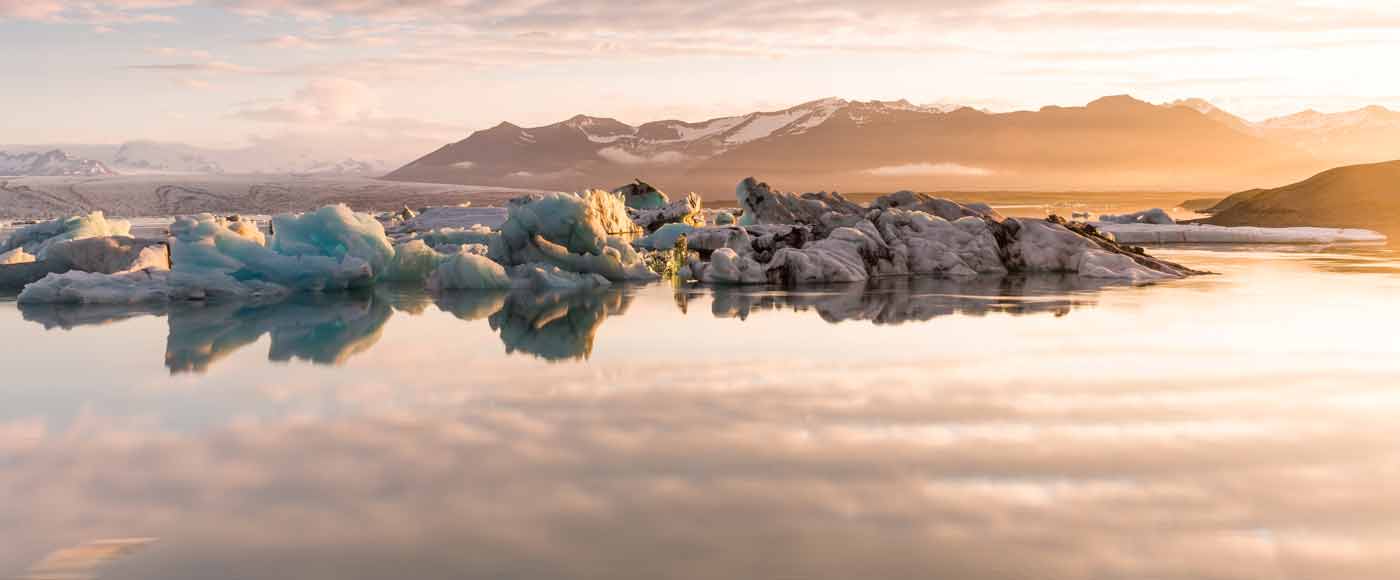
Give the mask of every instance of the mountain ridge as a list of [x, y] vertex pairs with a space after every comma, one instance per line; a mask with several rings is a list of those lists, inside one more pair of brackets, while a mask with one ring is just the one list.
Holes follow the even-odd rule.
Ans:
[[579, 115], [548, 125], [527, 128], [505, 122], [450, 143], [384, 176], [388, 179], [575, 190], [643, 177], [679, 188], [722, 196], [741, 176], [757, 174], [805, 189], [875, 190], [885, 188], [1157, 188], [1229, 190], [1269, 181], [1283, 182], [1323, 168], [1327, 164], [1303, 147], [1266, 136], [1251, 124], [1201, 99], [1158, 105], [1124, 95], [1110, 95], [1079, 106], [1046, 106], [1038, 110], [994, 113], [966, 107], [918, 106], [905, 101], [851, 101], [835, 98], [813, 100], [788, 108], [688, 122], [664, 119], [633, 126], [611, 118]]

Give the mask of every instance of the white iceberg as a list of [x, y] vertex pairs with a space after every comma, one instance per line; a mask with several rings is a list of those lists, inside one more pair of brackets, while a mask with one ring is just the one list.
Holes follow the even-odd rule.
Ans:
[[1188, 224], [1166, 225], [1095, 223], [1096, 227], [1103, 232], [1112, 235], [1117, 242], [1128, 244], [1308, 244], [1367, 243], [1386, 242], [1387, 236], [1371, 230], [1316, 227], [1296, 227], [1274, 228], [1246, 226], [1231, 227], [1200, 224]]
[[271, 250], [283, 256], [329, 257], [337, 259], [356, 258], [367, 263], [374, 275], [382, 274], [395, 253], [382, 224], [367, 214], [356, 213], [343, 203], [300, 214], [284, 214], [272, 217], [273, 235], [268, 245]]
[[1117, 215], [1105, 214], [1098, 216], [1098, 222], [1109, 224], [1139, 224], [1162, 225], [1175, 225], [1175, 221], [1167, 212], [1159, 208], [1155, 208], [1133, 213]]
[[102, 211], [96, 211], [84, 216], [75, 216], [57, 219], [26, 226], [13, 232], [0, 247], [0, 253], [7, 253], [16, 249], [21, 249], [40, 260], [46, 259], [48, 250], [53, 245], [67, 241], [87, 238], [120, 236], [131, 237], [131, 223], [123, 220], [108, 220]]
[[427, 283], [428, 289], [434, 292], [455, 289], [507, 289], [512, 287], [512, 280], [501, 265], [483, 256], [465, 252], [461, 252], [445, 258], [429, 277]]

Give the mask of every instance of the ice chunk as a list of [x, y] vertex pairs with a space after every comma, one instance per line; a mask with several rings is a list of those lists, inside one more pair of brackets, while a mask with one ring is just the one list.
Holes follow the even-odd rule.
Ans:
[[133, 304], [145, 302], [163, 302], [171, 299], [171, 287], [169, 283], [169, 272], [164, 270], [142, 270], [115, 275], [75, 271], [58, 274], [50, 274], [37, 282], [27, 285], [17, 298], [20, 303], [31, 304], [41, 303], [50, 304]]
[[714, 225], [721, 226], [732, 225], [737, 221], [732, 213], [725, 211], [718, 211], [713, 214], [710, 222]]
[[963, 204], [925, 194], [905, 190], [883, 196], [872, 202], [871, 207], [883, 210], [898, 208], [903, 210], [923, 212], [953, 222], [965, 217], [987, 218], [997, 222], [1003, 221], [1004, 217], [989, 206], [982, 204]]
[[747, 230], [739, 227], [729, 226], [725, 227], [712, 227], [696, 228], [686, 234], [688, 248], [702, 252], [712, 252], [724, 248], [729, 248], [741, 255], [753, 254], [752, 239]]
[[1111, 224], [1095, 224], [1099, 230], [1111, 234], [1119, 243], [1136, 244], [1173, 244], [1188, 243], [1193, 244], [1216, 243], [1243, 244], [1321, 244], [1344, 243], [1373, 243], [1386, 241], [1387, 237], [1381, 233], [1362, 229], [1345, 229], [1314, 227], [1269, 228], [1244, 226], [1232, 227], [1198, 224], [1160, 225], [1138, 224]]
[[445, 228], [432, 230], [415, 235], [408, 239], [419, 239], [431, 247], [436, 248], [447, 246], [474, 244], [492, 245], [498, 243], [500, 233], [482, 225], [476, 225], [469, 228]]
[[17, 247], [0, 254], [0, 265], [7, 265], [31, 263], [36, 261], [36, 257], [26, 252], [23, 247]]
[[512, 285], [512, 281], [501, 265], [483, 256], [462, 252], [445, 258], [428, 279], [428, 288], [434, 292], [451, 289], [509, 289]]
[[499, 228], [506, 221], [508, 213], [506, 208], [493, 207], [447, 206], [427, 207], [419, 214], [403, 221], [394, 229], [398, 232], [422, 232], [447, 228], [459, 229], [480, 226], [491, 228]]
[[620, 208], [620, 197], [610, 193], [594, 190], [588, 199], [576, 195], [561, 193], [534, 194], [511, 201], [509, 218], [502, 228], [500, 241], [492, 249], [492, 256], [507, 266], [536, 262], [546, 262], [573, 272], [600, 274], [612, 281], [635, 280], [639, 281], [654, 280], [659, 276], [649, 270], [641, 256], [625, 241], [615, 236], [609, 236], [598, 214], [599, 207], [614, 203]]
[[1109, 252], [1093, 240], [1070, 230], [1060, 223], [1043, 220], [1025, 219], [1015, 221], [1018, 225], [1014, 241], [1008, 249], [1009, 258], [1014, 264], [1013, 270], [1030, 272], [1069, 273], [1098, 278], [1120, 278], [1134, 280], [1149, 280], [1181, 276], [1177, 273], [1155, 269], [1124, 254]]
[[977, 217], [962, 217], [953, 222], [921, 211], [908, 211], [900, 209], [889, 209], [880, 213], [875, 222], [881, 237], [889, 246], [888, 258], [877, 267], [879, 275], [904, 274], [941, 274], [958, 276], [1005, 273], [1006, 269], [1000, 257], [998, 243], [987, 222]]
[[630, 244], [618, 237], [609, 237], [602, 251], [597, 254], [575, 254], [567, 252], [564, 247], [540, 238], [535, 239], [535, 246], [541, 258], [545, 261], [572, 272], [598, 274], [611, 281], [651, 281], [660, 277], [647, 266], [644, 259]]
[[626, 207], [639, 210], [653, 210], [662, 208], [668, 205], [670, 201], [667, 195], [650, 184], [639, 179], [631, 183], [614, 189], [612, 193], [621, 194], [624, 198]]
[[1118, 215], [1104, 214], [1097, 216], [1100, 222], [1111, 224], [1141, 224], [1164, 225], [1174, 225], [1176, 222], [1167, 212], [1159, 208], [1154, 208], [1148, 210], [1127, 214]]
[[562, 246], [572, 253], [581, 254], [599, 254], [605, 245], [608, 233], [601, 222], [593, 216], [583, 198], [569, 193], [537, 193], [511, 200], [509, 208], [509, 216], [501, 229], [509, 263], [525, 263], [535, 256], [529, 255], [536, 236]]
[[864, 217], [867, 209], [836, 193], [821, 192], [798, 195], [774, 190], [767, 184], [750, 177], [740, 182], [736, 189], [736, 196], [744, 213], [740, 223], [744, 225], [763, 224], [796, 224], [812, 226], [821, 237], [836, 227], [850, 226]]
[[382, 274], [395, 253], [382, 225], [370, 215], [352, 212], [346, 204], [324, 206], [317, 210], [298, 215], [286, 214], [275, 216], [272, 221], [273, 236], [269, 246], [273, 251], [284, 256], [328, 257], [337, 259], [356, 258], [368, 264], [373, 277]]
[[62, 265], [62, 269], [105, 274], [111, 274], [152, 268], [159, 269], [170, 269], [169, 253], [165, 242], [154, 240], [139, 240], [128, 237], [97, 237], [66, 241], [49, 247], [47, 261]]
[[55, 244], [78, 239], [117, 236], [130, 237], [131, 223], [121, 220], [108, 220], [100, 210], [84, 216], [73, 216], [30, 225], [15, 231], [0, 247], [0, 253], [5, 253], [20, 247], [40, 261], [46, 259], [48, 249]]
[[632, 221], [645, 232], [653, 232], [666, 225], [673, 224], [700, 225], [702, 218], [702, 202], [698, 195], [691, 193], [685, 198], [656, 209], [637, 210], [629, 208], [629, 213]]
[[[172, 239], [171, 256], [172, 270], [183, 275], [180, 280], [194, 287], [204, 286], [218, 294], [232, 289], [231, 284], [255, 282], [273, 284], [293, 290], [333, 290], [367, 286], [374, 281], [374, 273], [368, 261], [349, 254], [349, 246], [330, 241], [345, 232], [323, 231], [302, 241], [301, 234], [309, 234], [310, 224], [292, 219], [283, 222], [292, 223], [297, 233], [288, 237], [288, 246], [294, 251], [311, 251], [321, 245], [343, 255], [337, 257], [322, 255], [284, 255], [237, 234], [222, 225], [210, 214], [179, 217], [171, 227]], [[382, 259], [381, 268], [386, 268], [393, 252], [392, 246], [388, 247], [387, 255], [379, 255], [377, 244], [345, 235], [357, 251]]]
[[255, 242], [261, 245], [266, 245], [267, 241], [266, 236], [259, 228], [255, 222], [235, 215], [224, 219], [227, 226], [231, 231], [240, 236]]
[[565, 270], [549, 264], [523, 264], [510, 268], [509, 275], [514, 288], [559, 289], [581, 289], [605, 287], [611, 285], [608, 279], [598, 274], [583, 274]]
[[671, 223], [662, 226], [654, 232], [635, 241], [636, 245], [643, 248], [655, 250], [669, 249], [674, 246], [679, 237], [683, 235], [688, 237], [698, 229], [694, 226], [682, 223]]
[[615, 235], [627, 235], [644, 233], [631, 219], [628, 210], [622, 195], [602, 190], [592, 189], [579, 194], [586, 204], [590, 215], [598, 221], [606, 234]]
[[783, 248], [776, 251], [767, 266], [769, 278], [792, 285], [823, 283], [857, 282], [868, 279], [867, 259], [872, 249], [883, 245], [877, 235], [872, 236], [873, 230], [850, 227], [836, 228], [829, 237], [807, 244], [800, 248]]
[[442, 263], [446, 257], [421, 240], [413, 240], [396, 245], [394, 256], [381, 279], [393, 281], [404, 281], [425, 282]]
[[[768, 282], [765, 267], [747, 256], [740, 256], [731, 248], [722, 248], [713, 252], [709, 263], [699, 268], [692, 266], [692, 275], [696, 275], [700, 281], [712, 284], [732, 285], [743, 284], [763, 284]], [[701, 271], [695, 274], [696, 269]]]

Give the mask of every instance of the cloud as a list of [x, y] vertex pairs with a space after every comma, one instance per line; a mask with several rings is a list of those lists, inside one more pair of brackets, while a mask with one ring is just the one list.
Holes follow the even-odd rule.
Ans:
[[276, 37], [264, 39], [256, 43], [260, 46], [269, 48], [286, 49], [320, 50], [323, 47], [317, 43], [300, 36], [292, 35], [282, 35]]
[[875, 176], [888, 177], [943, 176], [986, 176], [995, 175], [994, 171], [988, 169], [954, 163], [931, 163], [925, 162], [904, 165], [879, 167], [863, 171], [863, 173]]
[[663, 165], [680, 163], [686, 160], [686, 156], [679, 151], [665, 151], [649, 157], [634, 154], [620, 147], [612, 146], [598, 151], [598, 156], [612, 162], [625, 165], [641, 165], [652, 164]]
[[154, 71], [196, 72], [237, 73], [244, 74], [261, 73], [266, 71], [229, 62], [213, 60], [202, 62], [188, 62], [161, 64], [149, 64], [129, 65], [125, 68], [131, 70]]
[[194, 0], [111, 0], [100, 2], [69, 0], [0, 0], [0, 20], [20, 20], [50, 22], [76, 22], [110, 24], [145, 22], [173, 22], [174, 18], [158, 11], [191, 4]]
[[323, 78], [310, 81], [290, 98], [265, 107], [243, 109], [233, 115], [240, 119], [282, 123], [338, 123], [355, 120], [367, 119], [373, 116], [379, 104], [378, 96], [369, 86], [361, 82], [340, 78]]

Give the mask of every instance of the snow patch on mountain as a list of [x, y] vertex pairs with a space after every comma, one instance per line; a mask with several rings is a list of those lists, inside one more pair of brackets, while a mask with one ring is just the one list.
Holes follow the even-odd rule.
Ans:
[[1268, 129], [1321, 131], [1327, 131], [1352, 128], [1400, 128], [1400, 112], [1396, 112], [1380, 106], [1370, 106], [1357, 110], [1335, 113], [1324, 113], [1311, 109], [1291, 115], [1269, 119], [1259, 124]]

